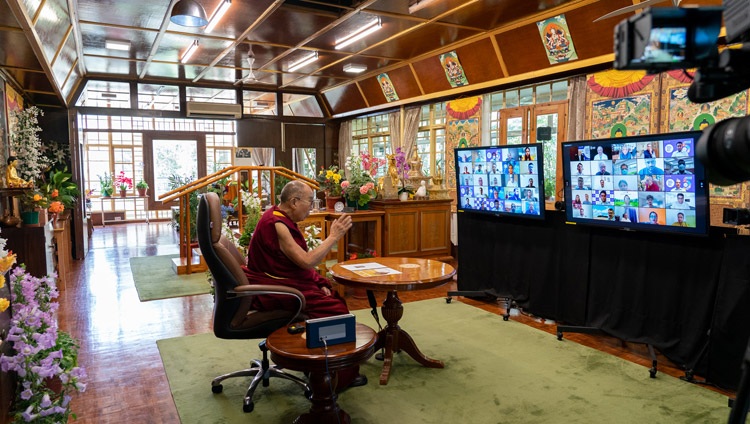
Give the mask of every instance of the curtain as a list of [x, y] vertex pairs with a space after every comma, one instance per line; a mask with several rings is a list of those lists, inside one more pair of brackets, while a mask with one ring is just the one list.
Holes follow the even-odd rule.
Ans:
[[406, 154], [406, 158], [410, 158], [413, 154], [415, 149], [421, 111], [421, 107], [405, 108], [404, 129], [403, 133], [404, 135], [401, 145]]
[[252, 166], [274, 166], [274, 156], [275, 148], [253, 148], [251, 158]]
[[568, 94], [569, 102], [568, 126], [567, 139], [569, 141], [583, 140], [585, 136], [585, 117], [586, 99], [587, 83], [584, 75], [574, 77], [569, 80]]
[[388, 114], [389, 121], [390, 143], [390, 151], [394, 154], [397, 148], [402, 146], [401, 121], [400, 123], [401, 114], [401, 110], [397, 110]]
[[352, 136], [351, 132], [352, 126], [352, 120], [341, 122], [339, 129], [338, 154], [339, 156], [338, 165], [341, 166], [345, 163], [345, 159], [351, 154], [352, 148]]

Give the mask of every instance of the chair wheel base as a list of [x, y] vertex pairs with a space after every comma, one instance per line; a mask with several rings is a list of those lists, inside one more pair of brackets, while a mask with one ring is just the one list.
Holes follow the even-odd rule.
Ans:
[[222, 393], [223, 389], [223, 385], [219, 384], [219, 385], [212, 386], [211, 389], [214, 394], [217, 394]]
[[248, 413], [252, 412], [254, 409], [254, 402], [252, 401], [246, 401], [243, 405], [243, 412]]

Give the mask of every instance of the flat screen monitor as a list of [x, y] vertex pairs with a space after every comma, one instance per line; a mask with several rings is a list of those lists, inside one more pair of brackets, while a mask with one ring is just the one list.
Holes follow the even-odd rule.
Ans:
[[561, 144], [567, 219], [568, 223], [599, 225], [622, 229], [705, 235], [708, 230], [708, 186], [704, 168], [695, 156], [695, 147], [701, 131], [567, 142]]
[[462, 148], [455, 149], [456, 178], [458, 189], [458, 211], [465, 212], [539, 219], [544, 219], [544, 196], [543, 151], [541, 143], [508, 146], [497, 146]]

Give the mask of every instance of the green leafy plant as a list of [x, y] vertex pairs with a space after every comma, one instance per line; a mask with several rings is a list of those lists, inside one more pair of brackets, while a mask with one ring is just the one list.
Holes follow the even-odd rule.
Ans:
[[253, 194], [246, 191], [241, 191], [243, 205], [245, 210], [245, 221], [242, 232], [238, 242], [245, 249], [249, 244], [253, 233], [262, 215], [261, 200]]
[[148, 189], [149, 187], [149, 185], [142, 179], [134, 186], [138, 189]]
[[[190, 240], [193, 241], [197, 239], [197, 213], [199, 201], [199, 194], [198, 190], [190, 192], [188, 204], [190, 216]], [[173, 190], [188, 184], [194, 180], [194, 177], [190, 176], [181, 176], [173, 174], [168, 177], [168, 186], [170, 190]], [[178, 231], [180, 231], [181, 211], [175, 210], [173, 217], [173, 222], [170, 224]]]
[[98, 175], [100, 185], [100, 189], [102, 196], [107, 197], [111, 196], [114, 191], [114, 186], [113, 182], [112, 173], [107, 172], [102, 175]]
[[32, 211], [38, 208], [45, 209], [49, 204], [49, 200], [40, 190], [36, 189], [29, 189], [24, 191], [20, 199], [21, 203], [23, 209], [27, 211]]
[[72, 181], [72, 173], [67, 172], [67, 166], [61, 170], [54, 169], [49, 172], [49, 175], [46, 183], [42, 185], [41, 190], [51, 201], [60, 201], [66, 208], [71, 208], [74, 204], [76, 200], [80, 195], [79, 186]]

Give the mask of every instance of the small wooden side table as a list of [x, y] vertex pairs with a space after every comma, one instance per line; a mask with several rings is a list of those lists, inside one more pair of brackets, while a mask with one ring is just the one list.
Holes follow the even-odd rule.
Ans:
[[377, 337], [375, 331], [364, 324], [356, 323], [356, 341], [329, 346], [326, 353], [324, 348], [307, 349], [305, 334], [289, 334], [286, 327], [279, 328], [267, 338], [266, 345], [270, 351], [271, 359], [274, 363], [281, 367], [310, 373], [309, 382], [312, 393], [310, 410], [296, 418], [294, 423], [349, 424], [351, 420], [349, 415], [338, 407], [336, 390], [338, 379], [338, 371], [364, 362], [374, 354]]
[[[451, 265], [434, 260], [420, 258], [400, 257], [378, 257], [350, 261], [335, 264], [330, 271], [335, 281], [346, 286], [376, 291], [387, 291], [387, 296], [380, 310], [388, 325], [379, 333], [376, 349], [385, 348], [383, 368], [380, 378], [380, 385], [387, 384], [391, 371], [394, 352], [404, 351], [423, 366], [433, 368], [444, 368], [443, 362], [425, 356], [408, 333], [399, 327], [398, 323], [403, 315], [404, 309], [402, 303], [398, 297], [397, 291], [407, 291], [433, 288], [451, 281], [457, 271]], [[374, 262], [400, 272], [399, 274], [362, 276], [342, 266]]]

